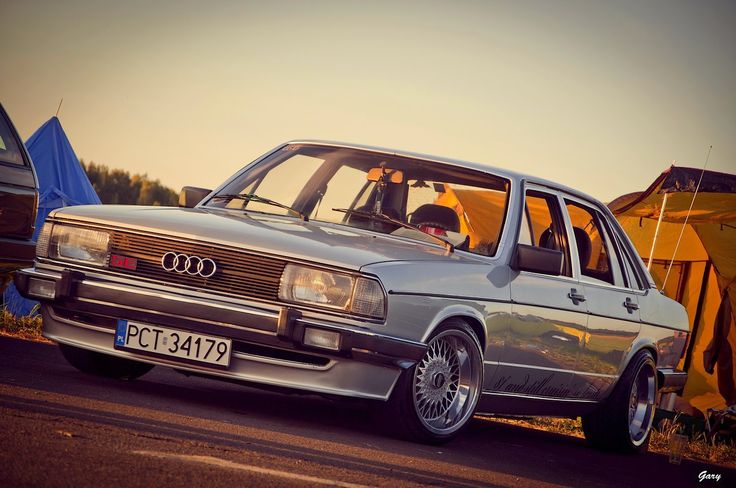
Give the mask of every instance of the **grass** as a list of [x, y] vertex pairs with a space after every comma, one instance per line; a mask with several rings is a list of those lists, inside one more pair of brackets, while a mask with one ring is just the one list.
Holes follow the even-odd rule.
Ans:
[[[720, 465], [736, 469], [736, 446], [733, 439], [721, 439], [709, 441], [703, 431], [691, 434], [682, 451], [682, 458]], [[544, 417], [509, 418], [494, 417], [493, 420], [540, 430], [583, 438], [581, 419], [554, 418]], [[670, 456], [670, 447], [675, 435], [685, 432], [684, 424], [676, 417], [672, 419], [663, 419], [656, 430], [652, 431], [649, 447], [649, 452]]]
[[[682, 453], [683, 458], [691, 459], [725, 466], [736, 469], [736, 447], [733, 439], [713, 439], [709, 441], [704, 431], [697, 431], [690, 435]], [[659, 424], [658, 429], [652, 432], [650, 443], [650, 451], [669, 455], [671, 444], [674, 436], [685, 431], [684, 425], [676, 417], [672, 419], [663, 419]]]
[[28, 316], [16, 317], [8, 311], [4, 309], [0, 313], [0, 335], [4, 335], [23, 339], [49, 343], [50, 341], [42, 337], [41, 333], [42, 329], [42, 321], [40, 316]]

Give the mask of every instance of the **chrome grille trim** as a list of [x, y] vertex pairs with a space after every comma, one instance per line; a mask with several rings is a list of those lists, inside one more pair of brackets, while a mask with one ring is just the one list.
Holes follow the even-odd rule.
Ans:
[[[110, 234], [111, 238], [110, 253], [138, 259], [137, 269], [109, 268], [125, 275], [136, 276], [163, 283], [191, 287], [200, 291], [212, 291], [252, 298], [274, 301], [278, 300], [278, 290], [282, 273], [287, 261], [238, 250], [227, 249], [207, 243], [171, 239], [113, 230]], [[212, 277], [204, 277], [165, 271], [161, 265], [161, 259], [164, 254], [171, 251], [213, 259], [217, 264], [217, 271]]]

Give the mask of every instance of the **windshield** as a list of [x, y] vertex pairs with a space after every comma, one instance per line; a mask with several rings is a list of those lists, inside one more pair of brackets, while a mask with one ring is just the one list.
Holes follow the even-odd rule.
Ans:
[[502, 178], [445, 164], [350, 149], [293, 143], [279, 150], [228, 184], [207, 202], [206, 206], [272, 214], [298, 216], [309, 220], [327, 222], [436, 243], [438, 238], [452, 244], [457, 249], [490, 256], [494, 255], [499, 241], [508, 202], [509, 182]]

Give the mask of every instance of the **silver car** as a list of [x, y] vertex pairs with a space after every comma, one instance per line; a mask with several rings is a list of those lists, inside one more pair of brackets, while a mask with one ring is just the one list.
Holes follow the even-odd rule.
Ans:
[[372, 401], [385, 424], [406, 437], [435, 444], [453, 439], [475, 413], [582, 417], [585, 435], [593, 446], [623, 451], [645, 450], [660, 393], [681, 390], [687, 375], [675, 369], [687, 340], [688, 322], [684, 307], [662, 295], [613, 216], [603, 204], [577, 191], [545, 180], [471, 163], [378, 148], [314, 141], [285, 143], [244, 168], [214, 191], [185, 186], [180, 196], [180, 208], [120, 206], [83, 206], [60, 209], [49, 216], [39, 239], [35, 266], [18, 273], [14, 281], [25, 296], [41, 301], [45, 336], [57, 342], [67, 360], [82, 372], [118, 378], [134, 379], [160, 364], [191, 374]]

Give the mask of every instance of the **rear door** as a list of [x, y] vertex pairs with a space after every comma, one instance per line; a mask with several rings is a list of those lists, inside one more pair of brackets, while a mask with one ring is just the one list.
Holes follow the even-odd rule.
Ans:
[[561, 207], [561, 201], [555, 192], [540, 187], [528, 186], [525, 197], [525, 207], [519, 239], [519, 243], [559, 250], [563, 252], [564, 265], [561, 274], [553, 276], [522, 270], [511, 277], [512, 314], [511, 323], [498, 373], [494, 379], [493, 390], [500, 393], [527, 395], [542, 397], [564, 398], [568, 396], [587, 322], [587, 309], [586, 302], [578, 298], [582, 296], [581, 284], [574, 277], [568, 236]]
[[580, 271], [580, 280], [590, 315], [578, 363], [578, 369], [572, 382], [571, 391], [575, 398], [598, 400], [605, 398], [621, 372], [620, 367], [625, 354], [631, 347], [640, 330], [639, 297], [642, 293], [631, 281], [627, 274], [625, 261], [617, 246], [611, 226], [605, 215], [590, 202], [566, 196], [564, 201], [566, 212], [573, 230], [573, 248]]

